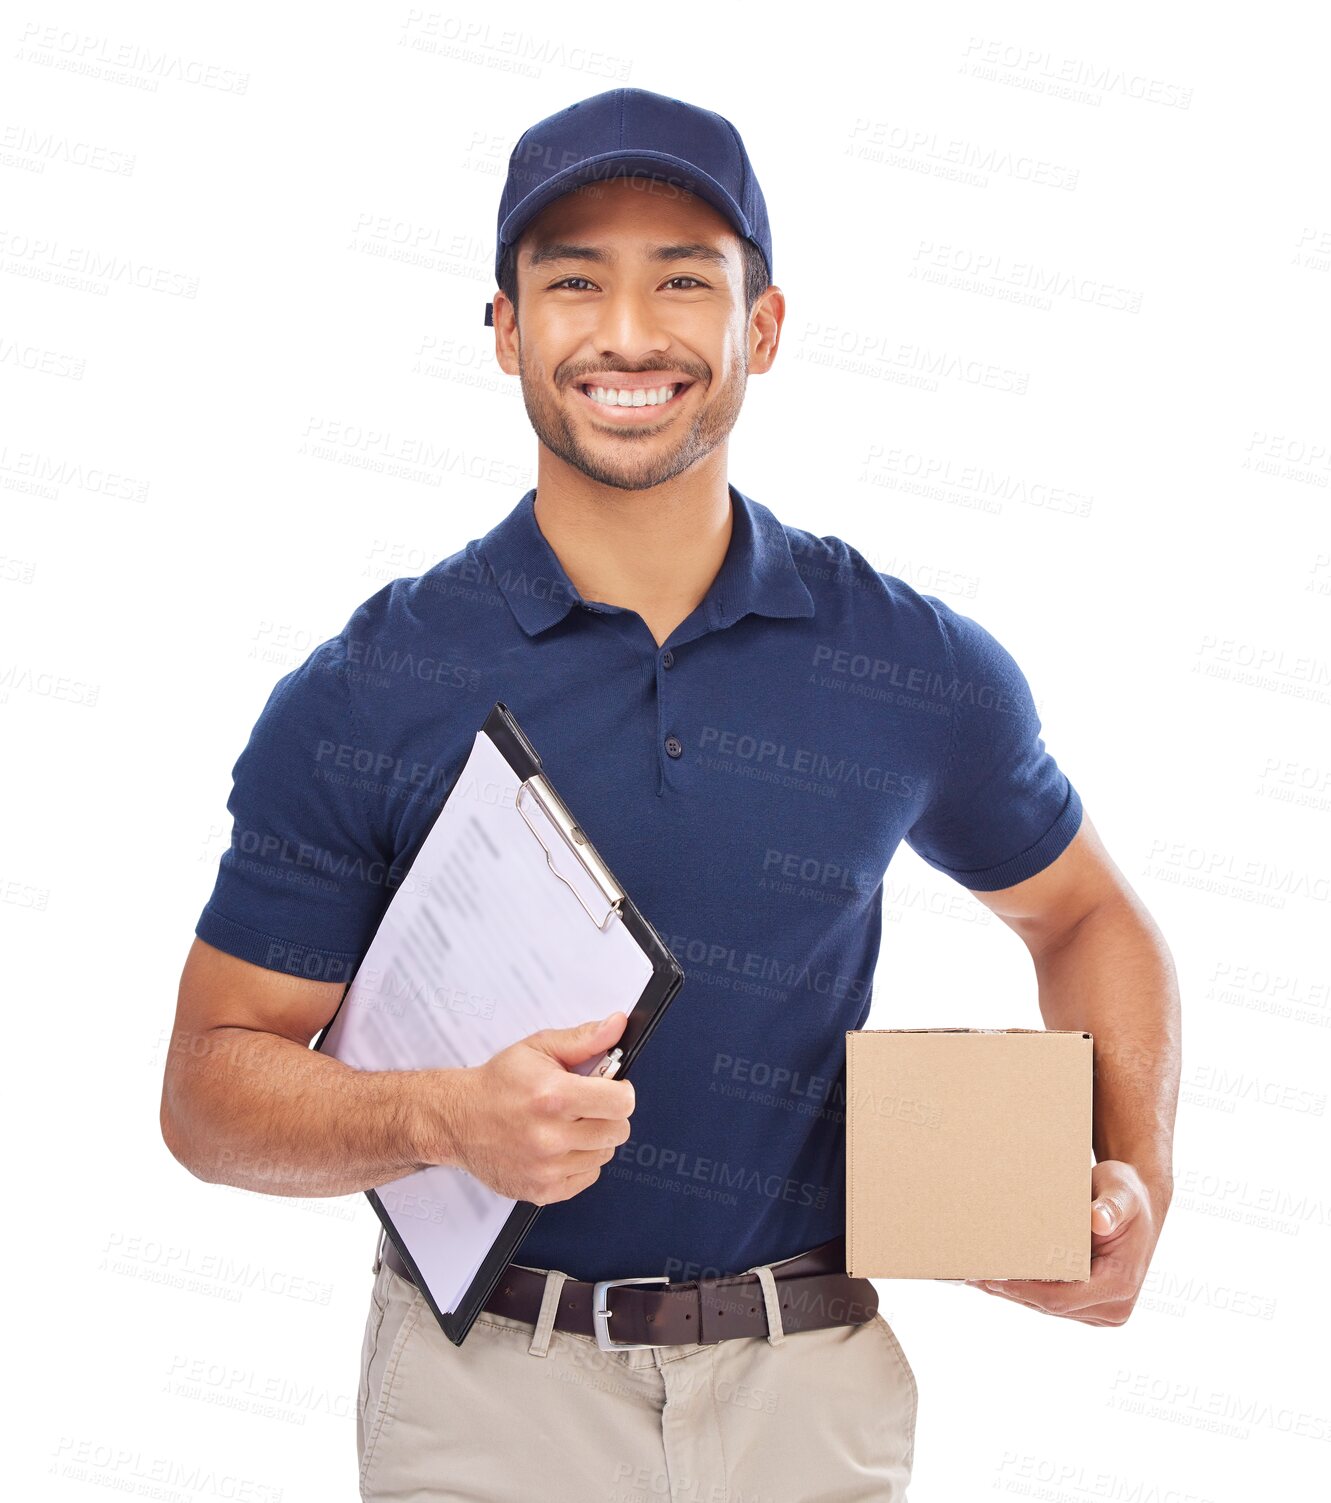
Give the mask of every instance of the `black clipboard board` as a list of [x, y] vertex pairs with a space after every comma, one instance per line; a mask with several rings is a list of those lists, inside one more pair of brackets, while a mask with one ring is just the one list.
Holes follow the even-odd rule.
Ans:
[[[505, 703], [497, 700], [481, 727], [520, 780], [519, 809], [523, 788], [539, 799], [543, 809], [564, 835], [566, 844], [599, 888], [627, 931], [651, 962], [653, 972], [631, 1010], [619, 1042], [589, 1074], [611, 1073], [622, 1080], [686, 978], [680, 965], [661, 937], [616, 880], [545, 775], [541, 758]], [[385, 1205], [374, 1188], [364, 1192], [391, 1242], [448, 1338], [459, 1347], [543, 1207], [531, 1202], [517, 1201], [455, 1311], [442, 1311], [437, 1304]], [[457, 785], [456, 777], [402, 867], [402, 882]], [[310, 1047], [321, 1050], [361, 967], [359, 961], [333, 1015]]]

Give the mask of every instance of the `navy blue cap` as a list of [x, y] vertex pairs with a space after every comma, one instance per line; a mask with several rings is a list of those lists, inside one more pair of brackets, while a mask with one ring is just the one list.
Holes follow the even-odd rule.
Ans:
[[[495, 266], [496, 281], [505, 248], [515, 244], [530, 221], [557, 198], [587, 182], [638, 174], [667, 181], [713, 205], [732, 225], [738, 234], [760, 248], [772, 282], [771, 236], [765, 201], [738, 130], [720, 114], [639, 88], [619, 88], [580, 101], [528, 128], [513, 150], [499, 208]], [[485, 325], [493, 325], [493, 303], [486, 303]]]

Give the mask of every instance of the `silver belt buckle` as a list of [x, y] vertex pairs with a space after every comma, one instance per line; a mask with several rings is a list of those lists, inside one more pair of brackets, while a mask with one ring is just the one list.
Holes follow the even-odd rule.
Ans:
[[651, 1349], [658, 1344], [618, 1342], [611, 1337], [608, 1326], [608, 1321], [612, 1314], [608, 1307], [606, 1293], [609, 1287], [628, 1284], [657, 1283], [669, 1283], [669, 1277], [663, 1275], [599, 1280], [594, 1282], [592, 1315], [596, 1341], [599, 1348], [604, 1351]]

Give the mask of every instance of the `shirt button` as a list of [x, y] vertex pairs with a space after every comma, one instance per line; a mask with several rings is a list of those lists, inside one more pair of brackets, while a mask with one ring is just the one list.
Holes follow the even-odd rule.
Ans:
[[678, 738], [672, 735], [666, 738], [665, 744], [665, 748], [669, 756], [673, 758], [677, 758], [682, 755], [682, 744]]
[[673, 667], [674, 657], [673, 652], [667, 648], [663, 653], [661, 659], [663, 667], [667, 669]]

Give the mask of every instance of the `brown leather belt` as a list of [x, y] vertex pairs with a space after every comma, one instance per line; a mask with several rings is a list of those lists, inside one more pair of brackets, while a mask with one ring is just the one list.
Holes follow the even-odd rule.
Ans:
[[[569, 1278], [562, 1284], [554, 1328], [595, 1338], [604, 1349], [637, 1345], [709, 1344], [732, 1337], [767, 1336], [769, 1328], [762, 1285], [757, 1275], [749, 1273], [668, 1284], [663, 1277], [641, 1282], [599, 1281], [607, 1286], [599, 1291], [608, 1318], [601, 1324], [609, 1339], [600, 1340], [593, 1317], [598, 1283]], [[869, 1279], [850, 1277], [845, 1271], [845, 1237], [840, 1236], [771, 1265], [784, 1332], [864, 1324], [878, 1312], [878, 1294]], [[483, 1308], [536, 1326], [546, 1283], [546, 1275], [511, 1261]], [[403, 1279], [415, 1283], [391, 1242], [385, 1237], [382, 1260]]]

